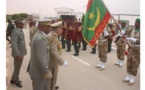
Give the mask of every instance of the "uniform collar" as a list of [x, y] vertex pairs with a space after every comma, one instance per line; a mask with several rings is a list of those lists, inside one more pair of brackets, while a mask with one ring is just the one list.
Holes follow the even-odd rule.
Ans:
[[47, 37], [47, 35], [42, 31], [41, 31], [44, 36]]
[[54, 36], [58, 36], [56, 32], [52, 31], [50, 31], [54, 34], [56, 35]]

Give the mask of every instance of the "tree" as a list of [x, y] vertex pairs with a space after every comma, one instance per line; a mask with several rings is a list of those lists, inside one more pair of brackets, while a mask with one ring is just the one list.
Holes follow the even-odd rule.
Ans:
[[21, 13], [19, 14], [20, 18], [27, 18], [28, 14], [26, 13]]
[[15, 20], [20, 18], [19, 14], [13, 14], [11, 17], [12, 20]]

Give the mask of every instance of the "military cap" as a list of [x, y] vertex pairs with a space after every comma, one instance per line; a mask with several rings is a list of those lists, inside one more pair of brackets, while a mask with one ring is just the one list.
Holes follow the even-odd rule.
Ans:
[[21, 18], [14, 21], [16, 23], [23, 23], [23, 18]]
[[54, 23], [50, 25], [51, 27], [55, 28], [62, 27], [62, 21], [60, 21], [55, 23]]
[[50, 26], [52, 22], [52, 20], [43, 20], [39, 21], [36, 23], [40, 24], [48, 26]]
[[138, 18], [137, 17], [136, 22], [140, 23], [140, 18]]

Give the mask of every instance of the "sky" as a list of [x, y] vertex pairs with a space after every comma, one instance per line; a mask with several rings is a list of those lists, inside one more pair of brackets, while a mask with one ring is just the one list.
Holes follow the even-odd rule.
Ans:
[[[6, 14], [11, 14], [24, 12], [25, 13], [31, 14], [32, 13], [38, 13], [38, 11], [40, 15], [56, 15], [56, 13], [54, 9], [55, 8], [64, 7], [71, 8], [75, 10], [75, 12], [81, 12], [85, 13], [86, 9], [86, 7], [88, 0], [6, 0]], [[140, 14], [140, 0], [103, 0], [109, 10], [111, 14]]]

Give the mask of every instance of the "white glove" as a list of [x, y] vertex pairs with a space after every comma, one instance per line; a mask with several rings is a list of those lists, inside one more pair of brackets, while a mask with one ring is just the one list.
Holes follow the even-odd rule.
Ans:
[[131, 38], [130, 40], [134, 42], [138, 41], [137, 40], [136, 38]]
[[38, 27], [39, 22], [36, 22], [35, 26]]
[[131, 41], [136, 42], [138, 40], [135, 38], [126, 38], [126, 39]]
[[122, 30], [121, 33], [121, 35], [124, 35], [125, 33], [126, 32]]
[[68, 65], [68, 62], [66, 61], [65, 60], [62, 66], [64, 66], [64, 67]]

